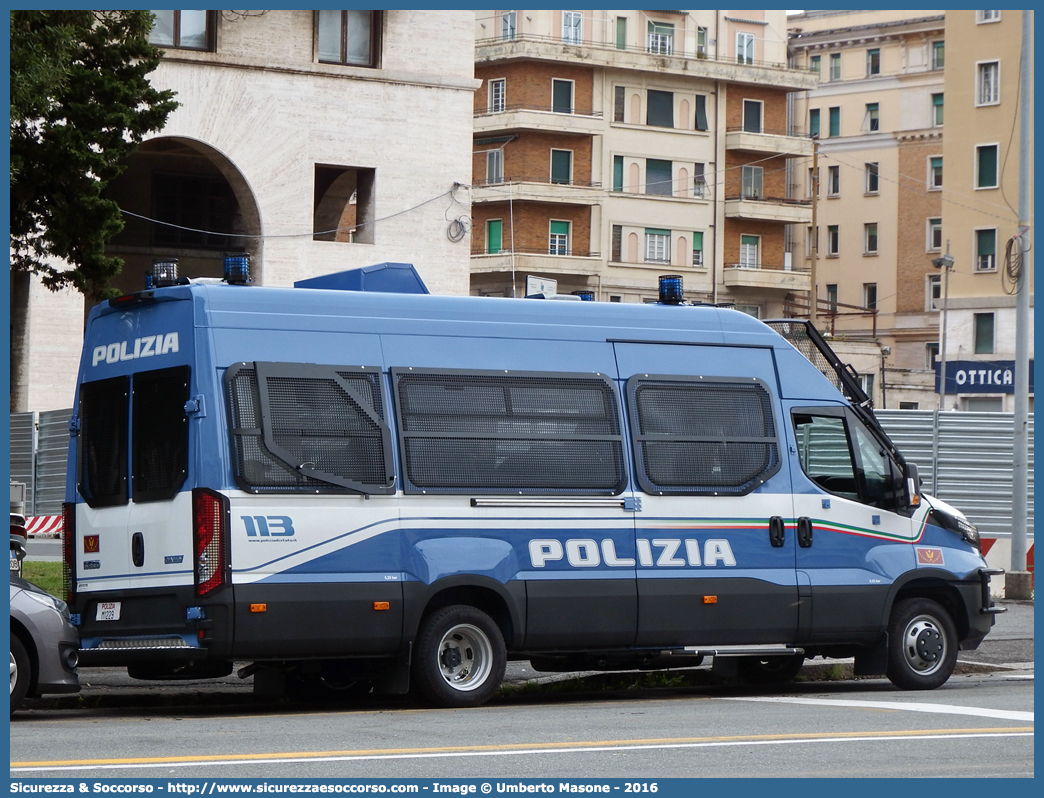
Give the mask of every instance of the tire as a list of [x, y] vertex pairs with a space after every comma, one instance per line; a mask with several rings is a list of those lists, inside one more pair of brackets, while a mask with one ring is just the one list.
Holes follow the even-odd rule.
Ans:
[[958, 652], [958, 643], [955, 625], [946, 610], [935, 601], [922, 598], [912, 598], [897, 602], [893, 609], [888, 631], [888, 658], [886, 674], [889, 680], [899, 688], [910, 690], [925, 690], [934, 689], [945, 683], [954, 670]]
[[506, 667], [506, 648], [500, 629], [486, 613], [467, 605], [453, 605], [437, 610], [423, 620], [415, 643], [411, 673], [418, 693], [431, 704], [442, 707], [473, 707], [483, 705], [501, 685]]
[[10, 682], [10, 711], [12, 715], [20, 708], [27, 694], [32, 679], [31, 664], [28, 654], [20, 639], [13, 632], [10, 636], [10, 665], [11, 669]]
[[752, 684], [778, 684], [792, 681], [803, 667], [805, 657], [801, 654], [796, 655], [763, 657], [742, 657], [737, 664], [737, 674], [745, 681]]

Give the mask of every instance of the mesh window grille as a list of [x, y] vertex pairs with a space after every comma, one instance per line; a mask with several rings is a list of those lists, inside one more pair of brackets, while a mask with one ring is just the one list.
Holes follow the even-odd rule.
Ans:
[[574, 375], [523, 374], [506, 375], [483, 372], [442, 373], [393, 369], [406, 487], [407, 492], [563, 493], [616, 494], [624, 488], [623, 448], [615, 393], [608, 379]]
[[78, 450], [79, 491], [89, 506], [96, 507], [123, 505], [128, 502], [127, 469], [127, 442], [129, 395], [129, 377], [124, 376], [82, 384], [81, 388], [79, 413], [81, 425]]
[[189, 385], [190, 371], [188, 365], [135, 374], [133, 382], [132, 432], [132, 481], [134, 502], [170, 500], [179, 491], [187, 476], [188, 456], [188, 421], [184, 407], [189, 398]]
[[749, 493], [779, 469], [780, 459], [770, 396], [764, 386], [756, 382], [721, 380], [692, 381], [667, 377], [631, 378], [628, 385], [638, 479], [644, 491], [655, 494], [738, 495]]
[[377, 368], [318, 366], [287, 364], [253, 363], [230, 368], [225, 380], [230, 416], [233, 462], [238, 485], [251, 492], [348, 492], [387, 493], [393, 490], [393, 477], [390, 472], [390, 433], [385, 421], [380, 389], [380, 374]]

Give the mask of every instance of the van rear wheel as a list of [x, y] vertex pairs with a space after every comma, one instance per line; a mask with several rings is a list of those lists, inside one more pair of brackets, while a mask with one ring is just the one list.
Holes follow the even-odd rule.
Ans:
[[763, 657], [742, 657], [737, 664], [737, 673], [744, 681], [754, 684], [778, 684], [788, 682], [794, 679], [803, 667], [805, 657], [801, 654], [796, 655]]
[[472, 707], [484, 704], [500, 686], [506, 669], [506, 648], [500, 629], [486, 613], [467, 605], [453, 605], [437, 610], [422, 621], [413, 656], [412, 677], [419, 693], [432, 704], [444, 707]]
[[888, 631], [888, 660], [886, 674], [889, 680], [901, 689], [916, 690], [934, 689], [945, 683], [954, 670], [958, 652], [958, 644], [955, 626], [948, 612], [935, 601], [922, 598], [912, 598], [897, 602], [893, 609]]

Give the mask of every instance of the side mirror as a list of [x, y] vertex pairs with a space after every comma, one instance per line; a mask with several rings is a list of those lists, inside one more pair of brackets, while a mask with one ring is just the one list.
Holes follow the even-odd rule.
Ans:
[[913, 463], [907, 462], [905, 465], [904, 474], [906, 481], [907, 507], [917, 507], [920, 503], [920, 497], [919, 493], [920, 483], [917, 466]]

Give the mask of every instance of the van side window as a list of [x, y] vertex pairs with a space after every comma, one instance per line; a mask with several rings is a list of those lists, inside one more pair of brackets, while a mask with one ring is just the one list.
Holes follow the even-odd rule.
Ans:
[[187, 478], [188, 458], [188, 419], [185, 412], [185, 405], [189, 398], [190, 366], [182, 366], [137, 373], [133, 376], [132, 392], [132, 428], [131, 451], [133, 500], [138, 503], [173, 499]]
[[391, 471], [391, 441], [381, 399], [379, 367], [366, 367], [256, 362], [236, 364], [226, 371], [225, 381], [230, 417], [233, 469], [238, 486], [249, 492], [390, 493], [394, 491], [394, 476]]
[[617, 494], [625, 487], [624, 457], [616, 394], [609, 380], [599, 375], [457, 371], [395, 368], [391, 369], [399, 426], [400, 446], [405, 492], [532, 494], [548, 493]]
[[755, 489], [780, 468], [780, 456], [769, 391], [759, 381], [718, 378], [696, 379], [645, 375], [628, 380], [627, 391], [638, 480], [644, 492], [654, 494], [743, 495]]
[[813, 413], [795, 412], [793, 416], [799, 459], [802, 469], [811, 480], [830, 493], [882, 509], [896, 510], [896, 491], [899, 482], [899, 469], [888, 457], [881, 446], [864, 427], [853, 419], [835, 415], [818, 415]]
[[78, 491], [91, 508], [125, 505], [128, 501], [127, 445], [130, 378], [125, 376], [81, 384], [79, 406], [80, 429], [78, 451]]

